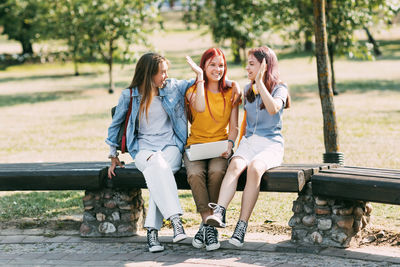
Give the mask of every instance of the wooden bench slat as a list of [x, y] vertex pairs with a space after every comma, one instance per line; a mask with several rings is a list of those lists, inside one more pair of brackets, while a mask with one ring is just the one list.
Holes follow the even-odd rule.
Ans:
[[27, 190], [93, 190], [101, 188], [102, 183], [101, 172], [109, 163], [101, 162], [71, 162], [67, 163], [29, 163], [7, 164], [0, 164], [0, 191]]
[[338, 169], [333, 169], [321, 171], [320, 173], [329, 174], [345, 174], [359, 176], [369, 177], [393, 179], [399, 179], [400, 181], [400, 172], [395, 173], [393, 172], [381, 172], [377, 171], [361, 170], [356, 170], [345, 168], [336, 168]]
[[312, 186], [313, 194], [333, 198], [339, 198], [352, 199], [376, 202], [395, 204], [400, 204], [400, 180], [388, 178], [369, 177], [356, 175], [333, 173], [320, 173], [312, 177]]

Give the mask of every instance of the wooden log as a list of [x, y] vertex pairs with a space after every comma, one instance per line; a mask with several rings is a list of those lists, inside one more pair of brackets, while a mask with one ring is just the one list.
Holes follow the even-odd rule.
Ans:
[[312, 186], [313, 194], [320, 196], [358, 200], [394, 204], [400, 204], [400, 179], [369, 176], [363, 176], [355, 174], [329, 173], [320, 173], [313, 176], [311, 180], [312, 182]]
[[95, 190], [101, 188], [101, 170], [107, 166], [105, 162], [70, 162], [68, 163], [24, 163], [0, 164], [0, 190], [2, 191], [11, 190], [9, 191], [18, 190]]

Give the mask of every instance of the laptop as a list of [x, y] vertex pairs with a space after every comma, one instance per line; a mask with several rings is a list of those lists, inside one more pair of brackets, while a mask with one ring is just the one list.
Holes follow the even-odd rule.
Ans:
[[200, 160], [218, 157], [220, 157], [222, 153], [224, 153], [228, 148], [228, 143], [227, 139], [222, 141], [212, 142], [208, 143], [196, 144], [191, 145], [189, 149], [188, 147], [185, 152], [187, 156], [190, 161]]

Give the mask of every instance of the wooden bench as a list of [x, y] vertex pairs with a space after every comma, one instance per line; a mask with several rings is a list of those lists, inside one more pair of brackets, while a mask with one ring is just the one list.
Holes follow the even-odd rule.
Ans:
[[313, 194], [326, 197], [362, 200], [367, 201], [394, 204], [400, 204], [400, 170], [386, 169], [358, 167], [344, 166], [339, 168], [325, 169], [312, 176], [312, 186]]
[[[107, 169], [110, 162], [69, 162], [67, 163], [20, 163], [0, 164], [0, 191], [25, 190], [97, 190], [105, 187], [122, 188], [147, 188], [143, 175], [136, 168], [134, 163], [128, 164], [123, 168], [116, 168], [116, 175], [112, 180], [111, 186], [107, 177]], [[312, 175], [316, 173], [321, 169], [326, 169], [337, 166], [333, 164], [308, 164], [304, 165], [298, 164], [284, 164], [283, 166], [272, 169], [265, 173], [261, 185], [261, 191], [290, 192], [300, 192]], [[186, 170], [183, 168], [175, 174], [178, 189], [191, 189], [186, 178]], [[245, 182], [245, 174], [243, 174], [238, 185], [238, 190], [243, 190]]]
[[[335, 164], [285, 164], [279, 167], [269, 170], [263, 175], [260, 191], [265, 192], [295, 192], [299, 195], [292, 208], [294, 214], [288, 223], [292, 228], [292, 241], [330, 246], [347, 247], [351, 239], [361, 228], [371, 210], [367, 205], [366, 201], [396, 204], [400, 204], [400, 171], [396, 170], [353, 167], [348, 166], [342, 167]], [[140, 189], [147, 188], [143, 175], [138, 171], [133, 163], [116, 169], [116, 175], [111, 181], [107, 177], [107, 170], [110, 162], [72, 162], [68, 163], [22, 163], [0, 164], [0, 191], [21, 190], [86, 190], [83, 199], [84, 208], [83, 223], [81, 229], [81, 236], [125, 236], [127, 232], [131, 234], [136, 231], [127, 224], [135, 226], [143, 207], [143, 202]], [[183, 168], [176, 173], [175, 177], [178, 189], [191, 189], [187, 182], [185, 169]], [[243, 190], [246, 178], [244, 173], [239, 180], [237, 190]], [[110, 222], [128, 220], [128, 223], [112, 226]], [[93, 228], [101, 233], [93, 234]], [[125, 233], [121, 234], [123, 228]]]

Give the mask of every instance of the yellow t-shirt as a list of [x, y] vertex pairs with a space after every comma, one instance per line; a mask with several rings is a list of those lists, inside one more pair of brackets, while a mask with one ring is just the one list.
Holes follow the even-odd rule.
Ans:
[[[187, 147], [193, 144], [204, 143], [219, 141], [228, 139], [228, 134], [227, 129], [232, 109], [231, 97], [232, 93], [231, 87], [228, 91], [224, 92], [223, 97], [221, 93], [213, 93], [209, 91], [207, 92], [208, 102], [208, 106], [206, 100], [206, 108], [204, 112], [197, 113], [190, 105], [190, 108], [193, 118], [190, 129], [190, 133], [187, 142]], [[187, 90], [186, 96], [196, 90], [195, 85]], [[212, 116], [210, 115], [209, 107], [211, 108]], [[225, 99], [225, 109], [224, 106], [224, 97]]]

